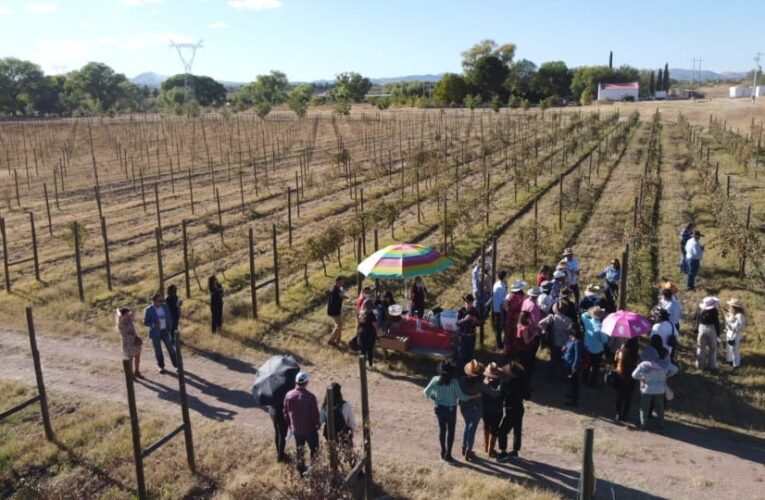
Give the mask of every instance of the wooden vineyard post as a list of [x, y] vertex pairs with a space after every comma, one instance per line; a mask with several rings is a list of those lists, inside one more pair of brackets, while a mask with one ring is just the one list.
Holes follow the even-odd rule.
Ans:
[[364, 457], [364, 498], [367, 500], [372, 500], [372, 489], [373, 485], [372, 470], [371, 422], [370, 422], [368, 392], [367, 379], [367, 375], [364, 355], [359, 355], [359, 361], [361, 392], [362, 416], [363, 443]]
[[485, 198], [486, 212], [485, 221], [486, 227], [489, 227], [490, 217], [490, 182], [491, 178], [490, 173], [487, 173], [486, 182], [486, 193]]
[[219, 231], [220, 235], [221, 243], [224, 243], [224, 228], [222, 218], [221, 202], [220, 201], [219, 189], [215, 187], [215, 192], [217, 207], [219, 226]]
[[292, 244], [292, 193], [291, 188], [289, 185], [287, 188], [288, 210], [288, 244], [291, 248]]
[[131, 427], [132, 440], [137, 484], [137, 493], [139, 500], [146, 500], [147, 496], [143, 465], [143, 453], [140, 440], [140, 430], [136, 404], [135, 397], [133, 373], [130, 360], [126, 358], [123, 362], [123, 369], [125, 376], [126, 385]]
[[[498, 243], [498, 238], [495, 233], [492, 237], [492, 255], [491, 266], [492, 270], [491, 281], [492, 286], [496, 282], [497, 276], [497, 265]], [[493, 312], [493, 306], [492, 309]]]
[[[362, 240], [359, 236], [356, 241], [356, 248], [357, 266], [361, 263], [362, 257]], [[364, 276], [363, 274], [357, 271], [357, 281], [358, 295], [362, 294], [361, 293]]]
[[5, 283], [5, 289], [7, 293], [11, 293], [11, 284], [9, 270], [9, 264], [8, 245], [5, 222], [4, 218], [0, 217], [0, 235], [2, 236], [3, 254], [4, 279]]
[[154, 183], [155, 204], [157, 223], [157, 227], [159, 230], [160, 237], [162, 236], [162, 232], [161, 213], [159, 198], [158, 191], [158, 183]]
[[635, 196], [634, 200], [633, 213], [633, 228], [637, 228], [638, 224], [639, 204], [639, 198]]
[[245, 202], [243, 186], [243, 174], [241, 170], [239, 172], [240, 200], [241, 202], [241, 209], [243, 216], [245, 213]]
[[188, 406], [188, 401], [185, 380], [185, 372], [183, 362], [182, 349], [183, 343], [178, 330], [175, 342], [178, 370], [179, 392], [182, 416], [187, 463], [191, 472], [196, 472], [195, 457], [193, 443], [193, 438]]
[[[742, 253], [740, 262], [739, 275], [740, 278], [744, 278], [746, 265], [747, 255], [747, 249], [748, 245], [745, 244]], [[752, 206], [751, 207], [751, 203], [748, 207], [747, 212], [745, 230], [745, 235], [748, 243], [749, 230], [750, 226]]]
[[182, 221], [183, 259], [184, 263], [184, 278], [186, 293], [187, 298], [191, 297], [190, 267], [189, 260], [188, 233], [188, 220], [184, 219]]
[[30, 211], [29, 214], [31, 234], [33, 253], [33, 259], [34, 265], [35, 277], [37, 281], [41, 281], [40, 274], [39, 256], [38, 249], [34, 216], [34, 212]]
[[336, 474], [338, 469], [338, 464], [337, 445], [335, 431], [334, 395], [331, 384], [326, 389], [326, 402], [327, 400], [326, 415], [327, 421], [326, 425], [327, 435], [327, 441], [329, 452], [330, 467], [334, 474]]
[[43, 183], [46, 209], [48, 224], [49, 233], [51, 236], [53, 235], [51, 213], [50, 208], [48, 191], [47, 187], [47, 183]]
[[102, 206], [100, 193], [100, 189], [98, 186], [94, 187], [94, 192], [97, 205], [98, 214], [99, 218], [102, 216]]
[[279, 279], [279, 262], [278, 255], [277, 238], [276, 225], [272, 223], [272, 239], [273, 257], [274, 279], [275, 301], [276, 305], [280, 306]]
[[588, 427], [584, 432], [584, 438], [583, 459], [582, 468], [577, 497], [578, 500], [591, 500], [594, 495], [594, 474], [593, 451], [594, 429]]
[[189, 168], [188, 171], [188, 178], [189, 190], [190, 200], [191, 210], [192, 214], [195, 214], [195, 208], [193, 190], [193, 185], [192, 181], [191, 168]]
[[[416, 196], [417, 216], [417, 220], [418, 224], [421, 223], [421, 219], [420, 198], [420, 188], [419, 184], [420, 184], [419, 170], [417, 170], [416, 173]], [[426, 183], [426, 189], [427, 187], [427, 181]]]
[[485, 243], [482, 243], [481, 248], [481, 258], [480, 262], [481, 268], [480, 285], [480, 289], [477, 294], [476, 300], [478, 301], [478, 310], [481, 316], [479, 324], [479, 335], [480, 345], [483, 349], [484, 344], [485, 326], [485, 320], [486, 316], [485, 312], [486, 304], [486, 298], [484, 294], [486, 288], [485, 283], [486, 275], [485, 271], [486, 263], [486, 248]]
[[80, 242], [80, 226], [78, 222], [74, 221], [72, 226], [73, 232], [75, 251], [75, 258], [78, 292], [80, 301], [85, 301], [82, 277], [81, 255]]
[[619, 290], [619, 310], [626, 310], [627, 306], [628, 269], [629, 265], [629, 244], [627, 244], [622, 254], [621, 270]]
[[447, 226], [448, 222], [447, 201], [448, 197], [446, 193], [444, 193], [444, 198], [443, 207], [444, 211], [443, 230], [443, 254], [448, 256], [448, 231]]
[[730, 198], [731, 179], [731, 176], [727, 174], [726, 198]]
[[54, 435], [50, 420], [46, 391], [41, 366], [40, 357], [36, 341], [36, 336], [33, 318], [33, 312], [31, 307], [26, 307], [26, 315], [30, 345], [34, 365], [37, 387], [40, 400], [41, 414], [45, 434], [48, 441], [54, 441]]
[[562, 231], [563, 215], [563, 186], [564, 178], [562, 174], [561, 174], [559, 182], [559, 196], [558, 205], [559, 203], [558, 226], [559, 230]]
[[250, 287], [253, 320], [258, 318], [257, 304], [255, 264], [254, 247], [255, 246], [254, 239], [253, 229], [250, 225], [248, 229], [248, 243], [249, 241], [248, 249], [249, 259], [250, 281]]
[[296, 202], [297, 216], [299, 219], [301, 215], [301, 211], [300, 202], [301, 196], [305, 196], [301, 188], [300, 180], [303, 176], [299, 177], [297, 171], [295, 171], [295, 184]]
[[159, 284], [158, 292], [160, 295], [164, 295], [164, 278], [162, 256], [162, 246], [161, 231], [159, 227], [156, 227], [155, 230], [156, 250], [158, 270], [158, 286]]
[[143, 174], [143, 168], [139, 169], [140, 183], [141, 190], [142, 204], [144, 212], [147, 213], [146, 201], [145, 190]]
[[534, 206], [533, 241], [533, 264], [535, 268], [538, 264], [538, 197], [534, 202]]
[[112, 291], [111, 263], [110, 259], [109, 244], [107, 230], [106, 220], [103, 215], [100, 219], [101, 223], [101, 227], [103, 244], [104, 249], [105, 261], [107, 284], [108, 290]]

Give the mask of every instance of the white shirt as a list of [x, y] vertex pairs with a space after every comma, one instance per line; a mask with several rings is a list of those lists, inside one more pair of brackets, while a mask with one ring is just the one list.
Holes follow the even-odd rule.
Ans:
[[162, 330], [166, 330], [167, 328], [167, 321], [164, 307], [158, 307], [154, 306], [155, 311], [157, 315], [159, 322], [159, 329]]
[[661, 307], [667, 311], [670, 317], [670, 322], [674, 325], [678, 325], [682, 316], [682, 308], [680, 303], [674, 295], [671, 301], [666, 301], [662, 298], [660, 302]]
[[568, 282], [569, 285], [578, 285], [578, 280], [579, 276], [580, 266], [578, 259], [574, 257], [566, 260], [567, 264]]
[[676, 331], [674, 327], [671, 323], [667, 321], [663, 321], [652, 326], [651, 336], [655, 335], [659, 335], [662, 339], [664, 346], [668, 351], [671, 356], [673, 350], [671, 346], [668, 344], [670, 337], [676, 336]]
[[499, 279], [493, 286], [493, 311], [496, 313], [500, 313], [502, 310], [502, 306], [507, 295], [508, 289], [506, 284]]
[[685, 247], [686, 259], [692, 259], [703, 260], [704, 250], [698, 239], [694, 237], [689, 240], [686, 243]]
[[537, 298], [537, 304], [543, 312], [544, 314], [548, 314], [551, 312], [551, 308], [554, 303], [553, 297], [549, 294], [543, 293]]
[[726, 340], [731, 341], [736, 341], [740, 342], [743, 336], [743, 332], [746, 325], [746, 319], [744, 315], [739, 312], [732, 317], [729, 313], [726, 317]]

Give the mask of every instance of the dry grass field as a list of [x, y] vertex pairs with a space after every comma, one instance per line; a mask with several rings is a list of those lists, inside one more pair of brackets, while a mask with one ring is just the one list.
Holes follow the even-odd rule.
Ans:
[[[704, 231], [707, 251], [696, 291], [681, 294], [684, 311], [679, 373], [664, 434], [634, 432], [614, 422], [610, 389], [583, 390], [583, 404], [575, 412], [562, 408], [562, 388], [540, 378], [527, 409], [522, 460], [503, 465], [485, 460], [453, 467], [438, 461], [432, 407], [420, 392], [435, 368], [435, 360], [389, 352], [369, 378], [376, 494], [396, 498], [570, 497], [576, 493], [583, 427], [596, 428], [595, 459], [598, 498], [755, 498], [762, 489], [765, 435], [765, 364], [762, 231], [765, 218], [763, 152], [751, 154], [762, 131], [762, 103], [723, 100], [692, 102], [671, 101], [537, 111], [393, 110], [382, 112], [360, 106], [347, 118], [315, 110], [303, 121], [278, 111], [263, 121], [251, 115], [205, 115], [200, 118], [150, 116], [0, 123], [0, 214], [6, 228], [9, 292], [0, 291], [0, 411], [32, 395], [34, 380], [24, 332], [24, 306], [33, 305], [57, 443], [45, 441], [36, 411], [30, 408], [0, 423], [0, 492], [15, 498], [127, 498], [135, 495], [130, 430], [113, 309], [120, 306], [143, 307], [159, 285], [158, 244], [165, 286], [176, 283], [184, 297], [183, 226], [187, 229], [191, 294], [184, 303], [183, 329], [199, 474], [187, 472], [179, 438], [146, 460], [149, 495], [162, 498], [311, 498], [288, 467], [273, 463], [270, 421], [247, 400], [254, 367], [274, 353], [292, 353], [313, 376], [312, 389], [319, 394], [330, 380], [341, 381], [346, 396], [360, 414], [356, 361], [353, 353], [329, 347], [324, 293], [337, 273], [354, 278], [359, 237], [364, 255], [380, 247], [400, 240], [446, 248], [455, 266], [428, 281], [432, 304], [453, 309], [470, 286], [470, 269], [483, 244], [497, 236], [498, 266], [532, 282], [536, 203], [537, 263], [553, 263], [564, 246], [573, 246], [582, 262], [583, 283], [589, 282], [627, 243], [636, 244], [628, 305], [643, 314], [651, 308], [660, 276], [682, 283], [675, 256], [680, 225], [692, 220]], [[701, 373], [694, 367], [695, 335], [691, 331], [695, 304], [707, 294], [741, 297], [748, 306], [749, 322], [740, 372]], [[137, 388], [144, 446], [174, 427], [179, 415], [175, 379], [152, 374]], [[210, 334], [205, 278], [215, 272], [227, 289], [224, 331]], [[252, 319], [247, 228], [253, 228], [258, 319]], [[80, 224], [84, 301], [78, 297], [72, 224]], [[112, 289], [108, 289], [101, 215], [108, 234]], [[279, 254], [279, 305], [274, 290], [273, 234]], [[642, 183], [645, 193], [637, 227], [633, 226], [633, 203]], [[749, 251], [746, 276], [738, 277], [740, 248]], [[495, 359], [490, 326], [482, 359]], [[317, 244], [329, 233], [341, 239], [336, 249]], [[37, 241], [39, 281], [32, 249], [31, 216]], [[710, 115], [733, 131], [725, 134], [711, 127]], [[747, 206], [753, 206], [749, 233], [743, 227]], [[143, 348], [146, 373], [153, 364], [150, 349]], [[736, 234], [752, 236], [743, 248]], [[718, 162], [720, 185], [712, 183]]]

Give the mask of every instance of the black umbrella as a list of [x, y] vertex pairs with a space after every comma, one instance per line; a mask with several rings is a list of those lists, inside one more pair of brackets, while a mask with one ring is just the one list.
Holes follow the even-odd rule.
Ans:
[[254, 383], [252, 387], [252, 394], [255, 401], [255, 405], [260, 407], [271, 406], [281, 406], [286, 393], [295, 387], [295, 378], [300, 369], [296, 360], [290, 356], [277, 355], [266, 361], [257, 371]]

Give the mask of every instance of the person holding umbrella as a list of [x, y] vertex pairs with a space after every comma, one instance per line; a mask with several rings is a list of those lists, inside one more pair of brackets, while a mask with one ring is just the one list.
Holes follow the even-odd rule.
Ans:
[[294, 388], [296, 376], [301, 369], [293, 357], [277, 355], [269, 359], [257, 370], [255, 381], [252, 387], [252, 395], [256, 406], [263, 408], [267, 411], [274, 427], [274, 438], [278, 462], [289, 462], [289, 457], [285, 452], [285, 448], [288, 426], [284, 412], [284, 402], [286, 394]]
[[318, 452], [319, 442], [318, 431], [320, 427], [320, 415], [316, 397], [306, 389], [310, 378], [306, 372], [299, 372], [295, 378], [296, 387], [287, 393], [284, 400], [284, 418], [295, 439], [296, 447], [296, 464], [298, 472], [302, 475], [307, 471], [304, 462], [304, 446], [308, 444], [312, 462]]

